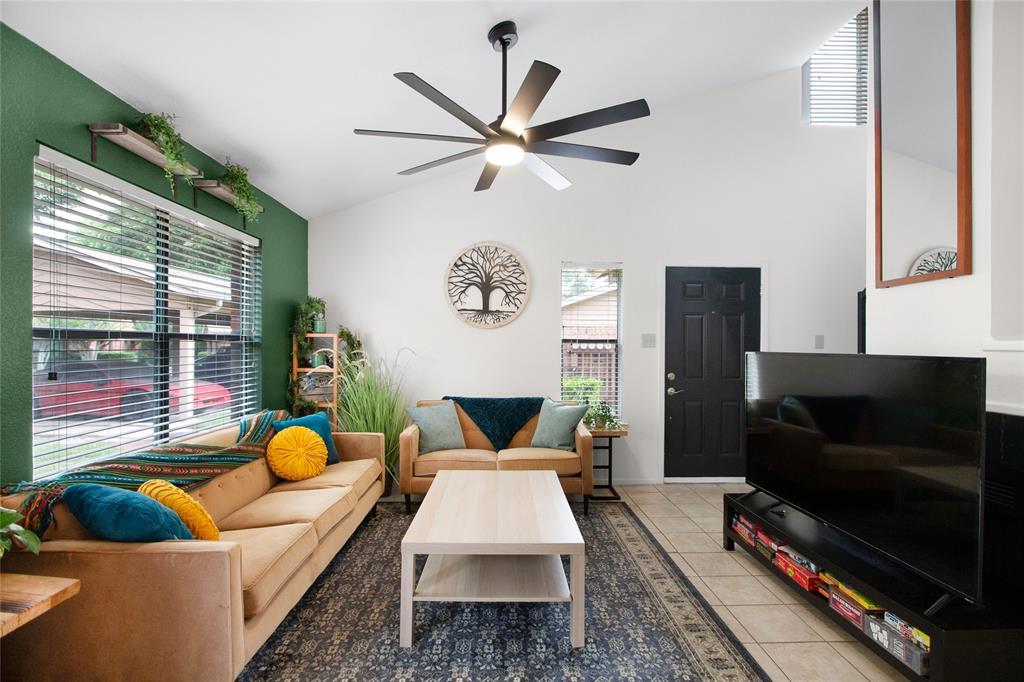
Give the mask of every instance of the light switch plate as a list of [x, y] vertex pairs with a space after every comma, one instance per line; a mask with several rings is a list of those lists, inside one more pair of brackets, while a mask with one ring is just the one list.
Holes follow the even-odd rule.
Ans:
[[641, 348], [656, 348], [656, 334], [652, 333], [641, 333]]
[[819, 334], [814, 336], [814, 349], [825, 349], [825, 335]]

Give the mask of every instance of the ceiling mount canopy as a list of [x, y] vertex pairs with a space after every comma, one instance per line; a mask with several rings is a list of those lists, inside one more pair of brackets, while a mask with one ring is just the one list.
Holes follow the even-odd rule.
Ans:
[[641, 99], [530, 127], [530, 120], [560, 73], [555, 66], [535, 60], [510, 105], [507, 98], [507, 53], [519, 41], [515, 22], [503, 21], [491, 28], [487, 35], [488, 41], [502, 56], [501, 112], [497, 119], [488, 125], [411, 72], [395, 73], [395, 77], [468, 126], [481, 137], [471, 137], [360, 129], [354, 130], [354, 134], [453, 142], [474, 145], [474, 148], [398, 172], [402, 175], [410, 175], [478, 154], [484, 154], [486, 163], [474, 191], [489, 189], [501, 167], [520, 163], [555, 189], [562, 190], [572, 184], [538, 155], [552, 155], [626, 165], [631, 165], [640, 157], [638, 153], [585, 145], [552, 141], [557, 137], [647, 116], [651, 113], [647, 101]]

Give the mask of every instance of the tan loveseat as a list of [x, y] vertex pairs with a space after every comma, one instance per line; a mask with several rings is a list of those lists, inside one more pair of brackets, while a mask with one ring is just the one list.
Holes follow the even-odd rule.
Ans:
[[[235, 678], [376, 505], [383, 489], [384, 439], [381, 433], [334, 433], [341, 461], [313, 479], [290, 483], [276, 478], [262, 458], [216, 477], [191, 493], [208, 509], [221, 531], [221, 541], [170, 541], [154, 543], [120, 543], [97, 540], [60, 504], [55, 509], [55, 525], [46, 533], [39, 558], [22, 551], [4, 556], [2, 571], [80, 578], [80, 594], [2, 639], [2, 680], [162, 680], [217, 681]], [[188, 441], [216, 445], [234, 444], [239, 428], [233, 425]], [[16, 507], [21, 495], [3, 499], [4, 506]]]
[[[414, 424], [407, 427], [400, 435], [400, 489], [405, 497], [407, 513], [411, 513], [411, 494], [426, 494], [436, 473], [442, 470], [552, 470], [556, 472], [565, 493], [583, 495], [585, 514], [593, 491], [592, 437], [582, 422], [576, 427], [574, 451], [530, 447], [540, 414], [534, 415], [512, 438], [507, 449], [496, 451], [488, 438], [457, 403], [455, 407], [462, 430], [466, 448], [445, 450], [419, 454], [419, 428]], [[444, 403], [440, 400], [426, 400], [416, 403], [420, 407]]]

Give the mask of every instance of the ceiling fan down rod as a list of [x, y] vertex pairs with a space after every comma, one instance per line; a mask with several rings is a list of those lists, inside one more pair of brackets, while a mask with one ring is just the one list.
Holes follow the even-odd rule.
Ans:
[[487, 38], [489, 43], [495, 51], [500, 51], [502, 55], [502, 71], [501, 118], [507, 114], [507, 53], [518, 41], [517, 25], [512, 20], [505, 20], [495, 25], [488, 31]]
[[503, 118], [507, 112], [507, 58], [508, 44], [506, 40], [502, 38], [502, 92], [501, 99], [502, 103], [501, 108], [501, 114]]

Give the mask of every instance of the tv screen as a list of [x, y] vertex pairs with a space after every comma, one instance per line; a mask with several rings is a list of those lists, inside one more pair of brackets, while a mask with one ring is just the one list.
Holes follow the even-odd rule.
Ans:
[[890, 356], [772, 353], [746, 353], [746, 374], [748, 483], [788, 505], [813, 516], [969, 601], [980, 602], [985, 360], [981, 359]]

